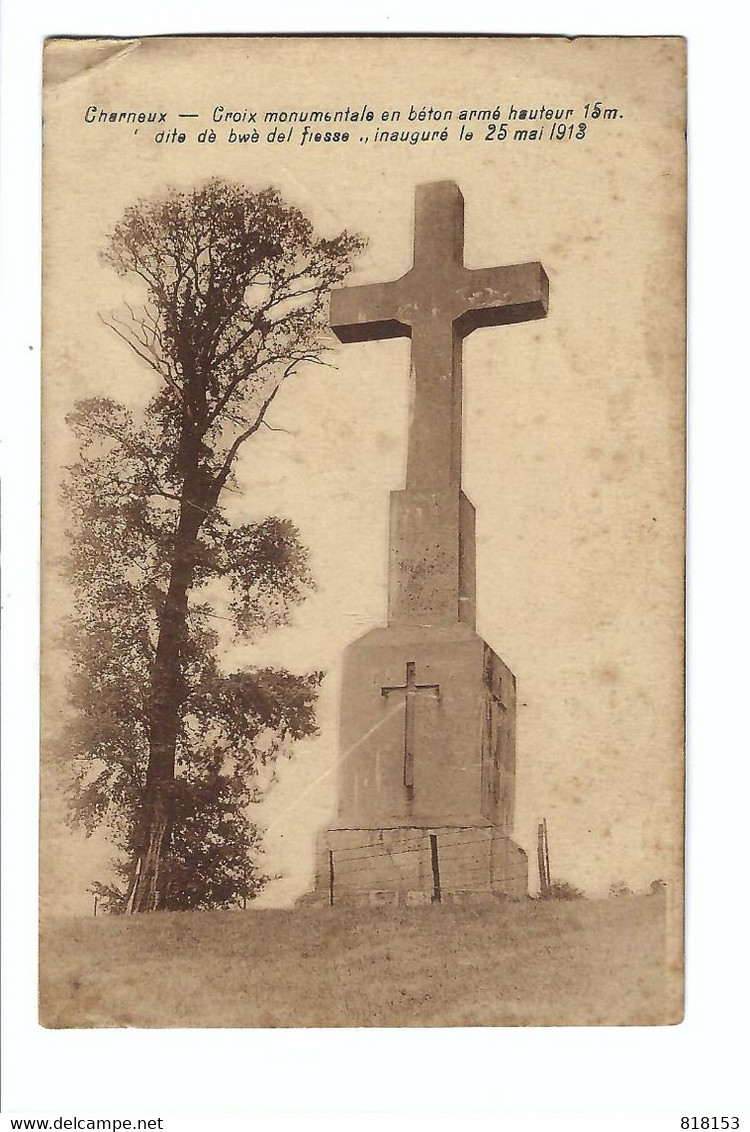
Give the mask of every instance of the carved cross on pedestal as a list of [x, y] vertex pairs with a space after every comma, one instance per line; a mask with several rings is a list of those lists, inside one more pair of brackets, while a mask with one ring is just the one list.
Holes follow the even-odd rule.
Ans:
[[440, 690], [439, 684], [416, 684], [416, 663], [409, 660], [406, 664], [406, 681], [404, 686], [386, 686], [381, 689], [381, 695], [386, 696], [394, 692], [405, 692], [405, 727], [404, 742], [403, 783], [408, 792], [413, 791], [414, 783], [415, 716], [416, 706], [416, 698], [420, 692], [429, 691], [438, 697]]
[[411, 337], [414, 398], [410, 425], [406, 489], [433, 491], [460, 485], [462, 404], [461, 341], [475, 329], [546, 317], [548, 301], [548, 279], [540, 262], [470, 270], [463, 265], [464, 223], [464, 201], [457, 184], [447, 181], [417, 186], [416, 195], [413, 267], [400, 279], [386, 283], [342, 288], [331, 293], [330, 325], [342, 343], [401, 337]]

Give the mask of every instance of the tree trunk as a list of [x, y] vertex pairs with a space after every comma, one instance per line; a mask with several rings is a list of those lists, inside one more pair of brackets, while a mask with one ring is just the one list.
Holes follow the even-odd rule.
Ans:
[[157, 911], [165, 906], [166, 884], [165, 875], [171, 836], [172, 820], [167, 807], [164, 803], [164, 792], [157, 786], [154, 790], [153, 802], [149, 808], [151, 812], [145, 827], [144, 838], [145, 843], [137, 858], [133, 889], [130, 905], [130, 912]]
[[198, 504], [200, 489], [198, 470], [194, 464], [193, 474], [185, 480], [172, 560], [169, 586], [160, 619], [159, 632], [152, 675], [149, 709], [149, 758], [132, 869], [128, 910], [132, 912], [156, 911], [165, 907], [168, 882], [169, 853], [175, 816], [174, 809], [175, 756], [181, 709], [186, 693], [182, 669], [182, 655], [186, 632], [189, 591], [193, 581], [198, 535], [206, 511]]

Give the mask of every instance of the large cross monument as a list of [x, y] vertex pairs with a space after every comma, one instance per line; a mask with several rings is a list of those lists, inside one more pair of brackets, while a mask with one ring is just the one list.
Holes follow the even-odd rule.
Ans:
[[475, 512], [461, 488], [462, 418], [462, 340], [475, 329], [542, 318], [547, 314], [548, 280], [540, 262], [473, 270], [463, 265], [464, 201], [457, 184], [447, 181], [417, 186], [413, 267], [398, 281], [341, 288], [331, 294], [331, 327], [343, 344], [395, 337], [410, 337], [413, 392], [405, 489], [391, 493], [388, 623], [352, 643], [346, 651], [341, 698], [338, 813], [335, 826], [319, 837], [316, 896], [329, 902], [392, 903], [464, 902], [499, 894], [522, 897], [527, 891], [527, 857], [512, 840], [515, 786], [515, 676], [475, 631]]

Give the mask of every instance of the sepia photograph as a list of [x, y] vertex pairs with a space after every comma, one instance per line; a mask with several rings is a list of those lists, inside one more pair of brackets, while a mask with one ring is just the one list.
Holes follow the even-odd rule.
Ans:
[[39, 1024], [50, 1030], [144, 1028], [674, 1026], [683, 1020], [686, 43], [678, 37], [436, 36], [49, 38], [44, 47], [40, 888]]

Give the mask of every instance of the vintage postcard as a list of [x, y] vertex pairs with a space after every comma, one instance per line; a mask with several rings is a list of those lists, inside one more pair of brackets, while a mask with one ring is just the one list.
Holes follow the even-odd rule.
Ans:
[[43, 586], [40, 1019], [46, 1027], [178, 1027], [668, 1025], [682, 1020], [685, 239], [685, 41], [675, 38], [239, 36], [47, 41], [44, 71], [43, 389]]

